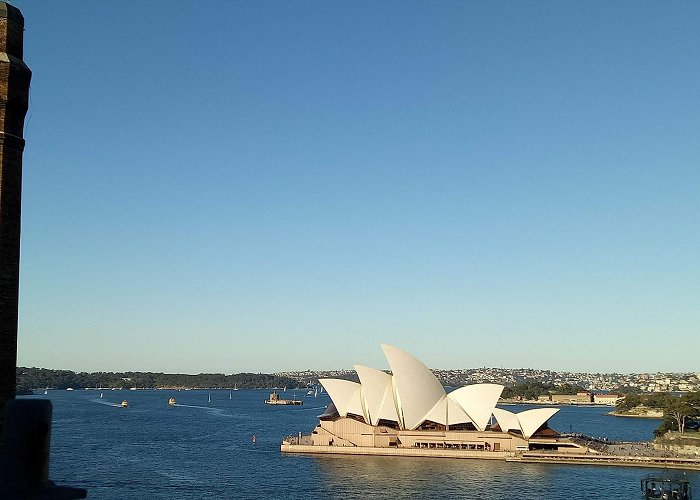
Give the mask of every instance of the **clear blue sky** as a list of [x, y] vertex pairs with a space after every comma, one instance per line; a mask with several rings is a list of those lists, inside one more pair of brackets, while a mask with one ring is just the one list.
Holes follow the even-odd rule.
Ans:
[[492, 366], [619, 372], [700, 371], [700, 2], [277, 1], [15, 2], [26, 18], [25, 60], [34, 72], [25, 136], [19, 364], [77, 370], [144, 370], [194, 373], [349, 368], [355, 363], [385, 368], [380, 341], [408, 350], [433, 368]]

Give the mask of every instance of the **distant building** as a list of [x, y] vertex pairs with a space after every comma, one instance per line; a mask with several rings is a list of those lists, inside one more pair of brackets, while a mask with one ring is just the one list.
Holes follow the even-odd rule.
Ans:
[[616, 394], [594, 394], [594, 404], [613, 406], [617, 405], [619, 401], [623, 400], [624, 396]]
[[551, 399], [552, 403], [565, 404], [588, 404], [593, 402], [593, 395], [589, 392], [579, 392], [576, 394], [552, 394]]

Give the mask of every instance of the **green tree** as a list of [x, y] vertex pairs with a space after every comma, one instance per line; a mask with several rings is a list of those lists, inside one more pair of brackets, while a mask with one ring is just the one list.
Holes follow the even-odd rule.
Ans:
[[685, 427], [688, 420], [695, 417], [700, 417], [700, 392], [694, 392], [686, 394], [680, 398], [669, 395], [664, 395], [664, 418], [659, 427], [654, 432], [655, 436], [660, 436], [669, 431], [676, 430], [681, 433], [685, 433]]
[[675, 401], [665, 409], [665, 415], [668, 415], [672, 420], [676, 422], [679, 433], [684, 433], [686, 418], [695, 414], [695, 410], [686, 400], [680, 399]]

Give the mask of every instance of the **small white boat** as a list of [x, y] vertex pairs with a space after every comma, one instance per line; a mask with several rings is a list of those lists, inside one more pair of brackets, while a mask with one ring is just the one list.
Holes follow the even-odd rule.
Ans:
[[120, 405], [123, 409], [124, 408], [128, 407], [128, 402], [127, 400], [123, 400]]
[[174, 406], [178, 403], [176, 403], [176, 399], [171, 397], [168, 401], [168, 405], [170, 406]]

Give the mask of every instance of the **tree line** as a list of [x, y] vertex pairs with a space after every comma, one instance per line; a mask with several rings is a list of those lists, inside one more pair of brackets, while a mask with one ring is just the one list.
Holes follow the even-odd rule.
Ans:
[[536, 400], [538, 396], [550, 394], [574, 394], [586, 390], [577, 385], [567, 384], [556, 385], [551, 383], [546, 383], [531, 381], [518, 383], [512, 386], [506, 386], [501, 394], [503, 398], [508, 399], [521, 398], [525, 400]]
[[268, 389], [282, 387], [297, 388], [298, 382], [291, 378], [271, 374], [255, 373], [241, 373], [228, 375], [222, 374], [176, 374], [145, 372], [75, 372], [67, 370], [57, 370], [38, 368], [16, 367], [18, 392], [34, 389], [52, 388], [56, 389], [77, 388], [120, 388], [124, 389], [137, 388], [229, 388], [252, 389], [263, 388]]

